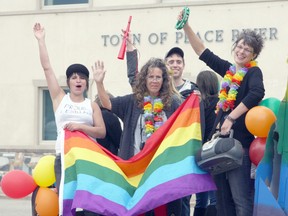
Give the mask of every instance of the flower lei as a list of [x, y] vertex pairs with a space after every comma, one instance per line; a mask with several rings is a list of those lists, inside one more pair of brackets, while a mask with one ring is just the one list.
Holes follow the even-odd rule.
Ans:
[[153, 105], [151, 96], [145, 96], [144, 99], [144, 104], [143, 108], [144, 112], [145, 130], [145, 132], [148, 139], [163, 123], [163, 119], [161, 116], [161, 115], [163, 108], [163, 104], [161, 98], [155, 98], [154, 101]]
[[235, 103], [238, 92], [238, 88], [239, 88], [242, 82], [244, 77], [248, 71], [248, 69], [252, 67], [257, 66], [257, 62], [256, 61], [252, 61], [246, 64], [245, 63], [245, 67], [241, 68], [236, 72], [236, 69], [235, 65], [231, 65], [229, 69], [224, 77], [221, 83], [221, 88], [218, 96], [219, 100], [216, 107], [216, 112], [218, 112], [221, 108], [224, 112], [225, 111], [233, 110], [235, 106]]

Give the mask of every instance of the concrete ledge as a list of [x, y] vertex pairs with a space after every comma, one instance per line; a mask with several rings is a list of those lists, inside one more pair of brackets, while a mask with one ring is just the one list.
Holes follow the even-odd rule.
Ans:
[[55, 153], [55, 147], [53, 146], [50, 147], [46, 146], [18, 146], [14, 145], [16, 146], [0, 146], [0, 153], [3, 152], [14, 152], [19, 153], [17, 152], [28, 153], [33, 153], [37, 154], [46, 153]]

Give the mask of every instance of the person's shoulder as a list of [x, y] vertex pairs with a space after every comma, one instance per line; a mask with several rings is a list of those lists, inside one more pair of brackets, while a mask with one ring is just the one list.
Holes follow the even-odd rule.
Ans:
[[108, 120], [112, 122], [112, 120], [116, 120], [119, 121], [119, 118], [111, 111], [105, 108], [101, 108], [101, 112], [104, 120]]
[[196, 83], [192, 82], [192, 81], [187, 79], [183, 79], [185, 82], [184, 86], [186, 83], [186, 85], [190, 85], [190, 89], [192, 90], [197, 89], [198, 91], [198, 87]]
[[173, 105], [178, 106], [182, 104], [184, 100], [183, 98], [176, 94], [173, 94], [172, 97], [172, 104], [175, 104]]
[[186, 98], [195, 91], [199, 91], [199, 89], [196, 83], [195, 83], [189, 80], [185, 79], [184, 80], [185, 82], [183, 87], [179, 92], [182, 96], [182, 97]]
[[244, 76], [250, 77], [254, 77], [263, 76], [262, 70], [257, 66], [253, 67], [249, 68], [249, 69], [246, 75]]
[[114, 101], [117, 100], [115, 101], [120, 100], [127, 100], [133, 98], [134, 98], [134, 94], [126, 94], [128, 95], [119, 96], [113, 97], [115, 98], [110, 98], [111, 101]]
[[[253, 72], [251, 71], [256, 72], [254, 71], [262, 72], [260, 68], [261, 67], [255, 66], [250, 68], [249, 67], [249, 71], [250, 71]], [[248, 73], [249, 75], [249, 72]]]

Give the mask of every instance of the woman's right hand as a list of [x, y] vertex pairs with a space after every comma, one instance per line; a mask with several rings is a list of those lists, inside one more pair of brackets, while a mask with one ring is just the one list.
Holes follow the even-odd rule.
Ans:
[[[183, 18], [183, 16], [184, 10], [181, 10], [178, 15], [177, 17], [177, 21], [180, 22]], [[186, 22], [183, 27], [184, 28], [185, 26], [189, 26], [188, 22], [188, 18]]]
[[104, 62], [99, 60], [97, 60], [92, 68], [93, 73], [93, 77], [96, 83], [103, 83], [104, 78], [105, 76], [106, 70], [104, 68]]
[[40, 23], [35, 23], [33, 30], [34, 32], [34, 36], [35, 36], [37, 40], [44, 39], [45, 37], [45, 30], [43, 26], [42, 27]]
[[[135, 50], [135, 48], [133, 44], [133, 38], [132, 40], [133, 33], [132, 35], [131, 31], [128, 32], [128, 37], [126, 39], [126, 52], [130, 52], [134, 50]], [[122, 29], [123, 35], [124, 33], [124, 36], [126, 31]]]

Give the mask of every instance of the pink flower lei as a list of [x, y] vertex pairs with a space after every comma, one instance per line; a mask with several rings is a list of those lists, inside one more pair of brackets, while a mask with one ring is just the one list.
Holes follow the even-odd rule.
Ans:
[[238, 88], [239, 88], [243, 80], [243, 79], [248, 71], [248, 69], [252, 67], [257, 66], [257, 62], [256, 61], [252, 61], [246, 64], [245, 63], [245, 67], [241, 68], [237, 71], [235, 65], [231, 65], [229, 69], [224, 77], [221, 83], [221, 88], [218, 96], [219, 100], [216, 107], [216, 112], [218, 112], [221, 108], [224, 112], [225, 111], [233, 110], [235, 106], [235, 103], [238, 92]]

